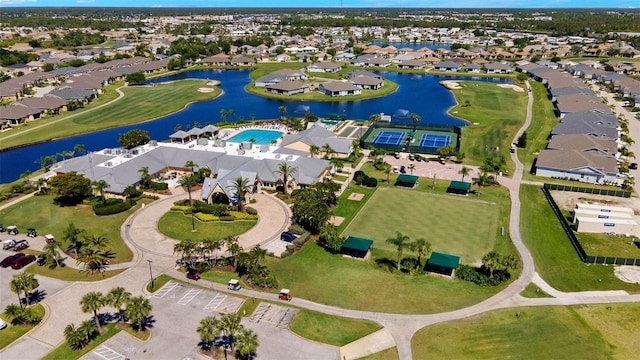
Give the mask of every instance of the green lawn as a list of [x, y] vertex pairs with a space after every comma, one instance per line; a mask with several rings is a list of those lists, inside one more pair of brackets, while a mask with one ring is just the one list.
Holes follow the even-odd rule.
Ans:
[[128, 211], [117, 214], [105, 216], [96, 216], [89, 205], [80, 205], [72, 207], [61, 207], [53, 204], [53, 198], [49, 196], [34, 196], [6, 209], [0, 210], [0, 217], [5, 225], [15, 224], [23, 235], [29, 227], [35, 228], [40, 235], [52, 234], [64, 250], [67, 245], [63, 239], [63, 232], [69, 223], [74, 223], [77, 227], [85, 230], [88, 235], [104, 235], [111, 240], [110, 246], [117, 257], [111, 260], [113, 264], [130, 261], [132, 257], [131, 251], [120, 237], [120, 228], [125, 219], [141, 206], [140, 203], [150, 203], [150, 199], [143, 199]]
[[169, 237], [178, 240], [184, 240], [189, 239], [198, 240], [202, 240], [206, 238], [217, 239], [223, 239], [229, 236], [237, 236], [251, 229], [258, 222], [253, 220], [220, 221], [202, 222], [195, 218], [195, 226], [196, 232], [192, 232], [192, 221], [191, 216], [185, 216], [182, 212], [170, 211], [161, 217], [158, 223], [158, 228], [160, 232]]
[[290, 325], [290, 330], [300, 336], [315, 341], [336, 346], [343, 346], [370, 334], [383, 328], [378, 324], [368, 320], [346, 318], [324, 314], [304, 309], [300, 309]]
[[[411, 275], [387, 270], [387, 264], [377, 265], [375, 259], [365, 262], [330, 254], [312, 241], [299, 252], [284, 259], [267, 258], [265, 263], [276, 276], [281, 287], [292, 289], [293, 296], [325, 304], [352, 309], [394, 313], [434, 313], [458, 309], [478, 303], [503, 289], [506, 284], [495, 288], [489, 287], [480, 287], [472, 283], [459, 280], [451, 280], [436, 276], [422, 275]], [[374, 249], [373, 259], [381, 258], [380, 253]]]
[[[5, 329], [1, 330], [0, 343], [0, 350], [4, 349], [7, 346], [28, 332], [36, 326], [8, 325]], [[31, 306], [31, 308], [35, 315], [43, 318], [45, 314], [45, 309], [40, 303], [35, 305]], [[10, 324], [7, 317], [5, 313], [1, 313], [0, 316], [7, 324]]]
[[[91, 273], [86, 271], [82, 271], [71, 267], [57, 267], [52, 269], [46, 266], [38, 266], [32, 265], [27, 267], [25, 271], [38, 275], [56, 278], [61, 280], [70, 281], [100, 281], [117, 275], [125, 271], [127, 269], [108, 270], [103, 273], [97, 272]], [[72, 258], [68, 261], [74, 261]]]
[[528, 298], [548, 298], [553, 297], [548, 294], [540, 289], [537, 285], [531, 283], [527, 285], [527, 287], [519, 294], [522, 296]]
[[[635, 244], [631, 245], [631, 239], [623, 235], [615, 235], [591, 233], [575, 233], [582, 246], [588, 255], [599, 256], [617, 257], [640, 258], [640, 248]], [[634, 241], [639, 241], [636, 237]]]
[[[341, 232], [349, 223], [366, 203], [374, 192], [376, 188], [370, 188], [357, 185], [356, 186], [352, 181], [347, 190], [339, 197], [337, 205], [332, 211], [333, 215], [345, 218], [342, 224], [338, 227]], [[364, 194], [363, 199], [359, 201], [349, 200], [348, 197], [353, 193]]]
[[380, 187], [371, 197], [355, 219], [345, 229], [342, 235], [362, 237], [374, 240], [373, 248], [396, 252], [396, 247], [386, 243], [386, 239], [395, 237], [397, 230], [414, 239], [422, 237], [431, 242], [433, 251], [443, 252], [460, 256], [462, 263], [470, 264], [480, 261], [483, 255], [494, 249], [496, 237], [499, 231], [498, 226], [499, 206], [495, 203], [478, 200], [473, 197], [463, 197], [429, 193], [396, 188]]
[[[561, 307], [532, 307], [498, 310], [461, 320], [448, 322], [427, 327], [417, 332], [412, 339], [412, 349], [414, 357], [420, 359], [430, 358], [467, 359], [636, 359], [640, 336], [640, 329], [632, 319], [636, 319], [640, 309], [640, 303]], [[519, 317], [514, 316], [519, 311]]]
[[[466, 154], [465, 161], [473, 165], [480, 165], [488, 155], [484, 145], [500, 148], [499, 153], [509, 160], [509, 148], [517, 131], [526, 120], [527, 92], [517, 92], [512, 89], [499, 87], [494, 83], [467, 81], [458, 82], [463, 89], [453, 90], [458, 105], [449, 111], [450, 115], [468, 120], [472, 125], [462, 128], [462, 136], [460, 152]], [[515, 166], [511, 161], [507, 160], [508, 164], [507, 169], [512, 174]], [[468, 102], [469, 106], [465, 106]]]
[[640, 285], [623, 282], [614, 276], [613, 266], [597, 265], [589, 265], [582, 263], [563, 231], [557, 219], [545, 198], [540, 187], [529, 185], [521, 185], [521, 235], [525, 244], [531, 252], [535, 262], [536, 270], [545, 281], [558, 290], [566, 292], [596, 290], [626, 290], [640, 292]]
[[388, 349], [359, 359], [360, 360], [395, 360], [399, 359], [399, 357], [398, 352], [396, 347], [393, 347]]
[[[362, 93], [358, 95], [340, 96], [335, 97], [329, 96], [314, 90], [304, 93], [292, 95], [283, 95], [268, 93], [264, 87], [256, 87], [253, 82], [244, 87], [246, 91], [255, 95], [277, 100], [298, 101], [328, 102], [351, 101], [362, 100], [386, 96], [395, 92], [399, 88], [398, 84], [389, 80], [384, 80], [384, 85], [380, 88], [376, 90], [362, 90]], [[306, 82], [318, 83], [323, 81], [319, 79], [313, 79]], [[320, 76], [324, 76], [323, 72]]]
[[[198, 88], [207, 86], [207, 80], [197, 80], [191, 79], [162, 84], [153, 87], [149, 86], [126, 87], [121, 89], [126, 96], [111, 104], [92, 111], [80, 110], [64, 113], [59, 116], [36, 121], [18, 129], [0, 134], [0, 150], [19, 145], [59, 138], [120, 126], [147, 121], [176, 112], [184, 108], [188, 103], [209, 100], [219, 95], [222, 91], [217, 88], [211, 93], [198, 92]], [[114, 89], [109, 87], [105, 96], [118, 97]], [[65, 119], [52, 125], [45, 125], [61, 118]], [[92, 104], [86, 108], [95, 108], [98, 104]], [[68, 117], [81, 112], [80, 116]], [[23, 130], [37, 128], [27, 132]], [[18, 136], [12, 136], [19, 132]]]

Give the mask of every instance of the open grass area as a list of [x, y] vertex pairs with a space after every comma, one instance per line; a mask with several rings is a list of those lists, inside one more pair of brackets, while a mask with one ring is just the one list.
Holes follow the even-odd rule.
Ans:
[[[636, 243], [632, 244], [632, 238], [621, 235], [615, 235], [591, 233], [576, 233], [577, 237], [587, 254], [595, 256], [621, 257], [634, 258], [640, 258], [640, 247]], [[634, 238], [636, 242], [639, 240]]]
[[[473, 165], [481, 165], [488, 154], [484, 146], [499, 147], [499, 153], [509, 160], [509, 148], [517, 131], [526, 120], [527, 92], [517, 92], [509, 88], [503, 88], [494, 83], [467, 81], [458, 82], [463, 89], [452, 90], [458, 104], [450, 110], [449, 114], [469, 121], [473, 124], [463, 128], [460, 152], [465, 153], [465, 161]], [[507, 159], [507, 169], [509, 174], [513, 173], [516, 165]]]
[[558, 290], [566, 292], [596, 290], [619, 290], [640, 291], [640, 285], [623, 282], [614, 276], [613, 266], [586, 264], [582, 263], [563, 231], [557, 219], [545, 198], [540, 187], [529, 185], [522, 185], [520, 189], [521, 203], [521, 235], [525, 244], [531, 252], [535, 262], [536, 270], [545, 281]]
[[527, 287], [519, 294], [522, 296], [528, 298], [548, 298], [553, 297], [548, 294], [540, 289], [537, 285], [531, 283], [527, 285]]
[[202, 222], [195, 218], [195, 227], [196, 231], [192, 233], [192, 221], [191, 216], [185, 216], [182, 212], [170, 211], [161, 217], [158, 223], [158, 228], [160, 232], [169, 237], [178, 240], [184, 240], [189, 239], [198, 240], [202, 240], [206, 238], [217, 239], [223, 239], [229, 236], [236, 236], [245, 232], [252, 228], [258, 222], [254, 220], [218, 221], [206, 222]]
[[396, 347], [393, 347], [388, 349], [359, 359], [360, 360], [395, 360], [399, 359], [399, 357], [398, 352]]
[[[357, 185], [353, 181], [339, 198], [337, 205], [331, 212], [333, 215], [345, 218], [342, 224], [338, 228], [339, 231], [345, 230], [344, 229], [366, 203], [369, 199], [376, 189]], [[352, 193], [363, 194], [364, 196], [360, 201], [350, 200], [348, 198]]]
[[81, 205], [70, 207], [63, 207], [53, 204], [52, 196], [35, 196], [0, 211], [0, 217], [5, 225], [16, 225], [23, 235], [29, 227], [35, 228], [40, 235], [53, 234], [57, 242], [59, 242], [62, 249], [66, 249], [67, 244], [63, 239], [64, 230], [71, 222], [77, 227], [85, 230], [87, 235], [105, 235], [110, 241], [110, 246], [116, 257], [111, 260], [112, 264], [130, 261], [132, 257], [131, 251], [120, 237], [120, 228], [125, 219], [140, 207], [142, 203], [148, 203], [152, 201], [144, 198], [128, 211], [117, 214], [105, 216], [96, 216], [89, 205]]
[[[0, 350], [4, 349], [7, 346], [15, 341], [34, 328], [35, 326], [31, 326], [11, 325], [8, 318], [3, 311], [0, 316], [8, 325], [5, 329], [1, 330], [0, 343]], [[44, 307], [40, 303], [35, 305], [31, 306], [31, 308], [34, 314], [42, 318], [44, 317], [45, 313]]]
[[[349, 101], [362, 100], [386, 96], [395, 92], [399, 88], [398, 84], [389, 80], [384, 80], [384, 85], [378, 89], [374, 90], [369, 90], [363, 89], [361, 93], [357, 95], [339, 96], [332, 97], [314, 90], [305, 93], [301, 93], [293, 95], [283, 95], [270, 93], [263, 87], [256, 87], [253, 82], [244, 87], [249, 92], [255, 95], [277, 100], [298, 101], [330, 102]], [[314, 83], [326, 82], [326, 80], [318, 79], [312, 79], [305, 82]], [[323, 77], [324, 73], [318, 76]]]
[[342, 346], [352, 342], [370, 334], [383, 328], [378, 324], [368, 320], [346, 318], [329, 315], [304, 309], [300, 309], [290, 325], [290, 330], [300, 336], [315, 341], [336, 346]]
[[[213, 99], [221, 93], [221, 89], [215, 88], [213, 92], [207, 93], [199, 92], [197, 88], [206, 87], [207, 80], [188, 79], [155, 86], [145, 86], [125, 87], [121, 89], [125, 96], [111, 104], [95, 109], [99, 104], [93, 104], [82, 110], [65, 113], [59, 116], [44, 119], [31, 123], [24, 127], [19, 127], [18, 131], [13, 130], [0, 134], [0, 150], [20, 145], [91, 132], [103, 129], [132, 124], [150, 120], [176, 112], [184, 108], [188, 103]], [[62, 120], [53, 124], [48, 124], [60, 119]], [[112, 89], [114, 95], [112, 99], [118, 96]]]
[[173, 280], [173, 278], [165, 274], [161, 274], [161, 275], [154, 277], [153, 285], [153, 289], [151, 286], [151, 282], [149, 281], [146, 287], [146, 291], [153, 293], [161, 288], [168, 282], [172, 280]]
[[[372, 260], [365, 262], [347, 258], [340, 255], [332, 255], [313, 242], [294, 255], [283, 259], [266, 258], [265, 263], [276, 276], [281, 287], [292, 289], [292, 295], [320, 303], [352, 309], [394, 313], [434, 313], [458, 309], [478, 303], [503, 289], [506, 284], [496, 287], [481, 287], [469, 282], [458, 280], [451, 280], [436, 276], [422, 275], [409, 275], [393, 271], [388, 271], [386, 265], [379, 266]], [[373, 258], [381, 258], [374, 247]]]
[[[117, 275], [125, 271], [127, 269], [108, 270], [103, 273], [95, 272], [92, 275], [90, 272], [69, 267], [57, 267], [52, 269], [47, 266], [38, 266], [32, 265], [27, 267], [25, 271], [35, 274], [59, 279], [67, 281], [85, 281], [89, 282], [94, 281], [100, 281]], [[75, 260], [71, 259], [67, 260], [75, 263]]]
[[497, 204], [475, 199], [474, 197], [463, 197], [429, 193], [397, 188], [379, 187], [371, 197], [355, 219], [345, 229], [342, 235], [362, 237], [374, 240], [373, 248], [395, 252], [397, 247], [386, 243], [386, 239], [395, 237], [397, 230], [414, 239], [422, 237], [432, 243], [432, 250], [461, 256], [461, 263], [478, 263], [484, 254], [494, 249], [495, 241], [498, 231], [499, 208]]
[[631, 319], [637, 318], [640, 307], [638, 303], [625, 304], [596, 305], [563, 307], [532, 307], [498, 310], [465, 319], [430, 326], [422, 329], [415, 334], [412, 340], [413, 357], [421, 359], [431, 358], [466, 359], [625, 359], [637, 357], [637, 350], [640, 345], [640, 329]]

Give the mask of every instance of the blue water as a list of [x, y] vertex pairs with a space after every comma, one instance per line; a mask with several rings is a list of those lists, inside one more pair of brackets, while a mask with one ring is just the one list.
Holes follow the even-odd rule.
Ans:
[[[219, 80], [223, 95], [211, 101], [190, 104], [184, 110], [153, 121], [71, 137], [11, 150], [0, 153], [0, 184], [16, 180], [25, 171], [37, 171], [40, 167], [39, 159], [44, 156], [54, 155], [62, 151], [72, 150], [76, 144], [83, 144], [88, 151], [93, 151], [120, 146], [117, 136], [132, 129], [140, 129], [148, 131], [152, 139], [165, 140], [173, 133], [176, 125], [181, 124], [183, 129], [197, 121], [202, 127], [208, 123], [214, 124], [221, 121], [220, 111], [234, 109], [236, 116], [227, 116], [227, 121], [238, 121], [240, 116], [250, 120], [252, 114], [258, 119], [275, 119], [280, 117], [279, 107], [284, 106], [288, 109], [286, 115], [291, 116], [301, 116], [294, 113], [299, 108], [321, 117], [328, 113], [344, 113], [350, 119], [368, 119], [371, 114], [380, 113], [395, 115], [392, 121], [411, 121], [407, 114], [414, 113], [420, 115], [422, 123], [465, 126], [466, 122], [448, 115], [446, 111], [456, 103], [451, 92], [438, 83], [443, 80], [471, 80], [471, 78], [397, 73], [393, 72], [379, 72], [382, 76], [400, 85], [398, 91], [385, 97], [358, 101], [318, 102], [303, 102], [271, 100], [247, 93], [244, 88], [250, 81], [250, 70], [209, 70], [187, 72], [149, 81], [149, 84], [191, 78]], [[472, 80], [510, 84], [511, 80], [479, 77]]]
[[234, 142], [238, 143], [243, 142], [247, 142], [253, 139], [255, 144], [260, 145], [271, 144], [275, 140], [281, 137], [284, 133], [277, 131], [261, 130], [255, 129], [252, 129], [243, 131], [232, 137], [227, 140], [227, 142]]

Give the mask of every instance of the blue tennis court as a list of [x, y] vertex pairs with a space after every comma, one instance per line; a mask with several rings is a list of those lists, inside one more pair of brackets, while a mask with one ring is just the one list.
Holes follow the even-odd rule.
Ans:
[[424, 148], [438, 148], [450, 145], [451, 143], [451, 135], [441, 135], [427, 134], [423, 134], [420, 140], [419, 147]]
[[381, 131], [374, 137], [372, 142], [373, 144], [396, 145], [400, 145], [405, 137], [405, 132]]

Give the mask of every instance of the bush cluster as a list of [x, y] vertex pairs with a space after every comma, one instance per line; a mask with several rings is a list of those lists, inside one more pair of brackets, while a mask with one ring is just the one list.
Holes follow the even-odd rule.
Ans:
[[249, 283], [255, 286], [270, 288], [276, 288], [278, 285], [275, 275], [271, 274], [268, 268], [264, 266], [259, 266], [250, 270], [247, 276]]
[[217, 216], [224, 216], [229, 215], [229, 209], [228, 205], [224, 204], [208, 204], [202, 201], [197, 200], [193, 202], [193, 212], [200, 212]]
[[510, 279], [510, 273], [506, 270], [494, 270], [493, 277], [490, 277], [490, 270], [484, 267], [478, 268], [465, 265], [460, 265], [456, 271], [456, 278], [475, 283], [481, 286], [496, 286]]
[[292, 244], [290, 244], [286, 246], [286, 250], [281, 253], [280, 258], [285, 258], [291, 255], [295, 252], [296, 246]]
[[305, 231], [305, 229], [299, 225], [295, 224], [292, 224], [289, 228], [288, 230], [294, 234], [299, 235], [303, 234]]
[[121, 199], [117, 199], [113, 198], [114, 199], [109, 199], [104, 203], [100, 201], [93, 204], [93, 210], [96, 215], [108, 215], [120, 213], [128, 210], [132, 207], [129, 202], [125, 202]]
[[159, 182], [151, 181], [149, 183], [149, 189], [155, 191], [161, 191], [168, 190], [168, 184], [163, 182]]
[[245, 207], [245, 210], [247, 214], [252, 215], [258, 215], [258, 211], [255, 208], [251, 207]]
[[244, 213], [235, 211], [232, 211], [228, 214], [231, 216], [235, 219], [238, 220], [256, 220], [258, 219], [257, 215], [253, 215], [248, 213]]
[[310, 235], [312, 235], [308, 232], [304, 232], [304, 233], [300, 235], [292, 242], [295, 246], [296, 248], [300, 248], [310, 239]]
[[362, 171], [360, 170], [359, 170], [354, 173], [354, 179], [353, 177], [354, 182], [358, 185], [361, 185], [369, 187], [377, 187], [377, 179], [372, 177], [370, 177]]

